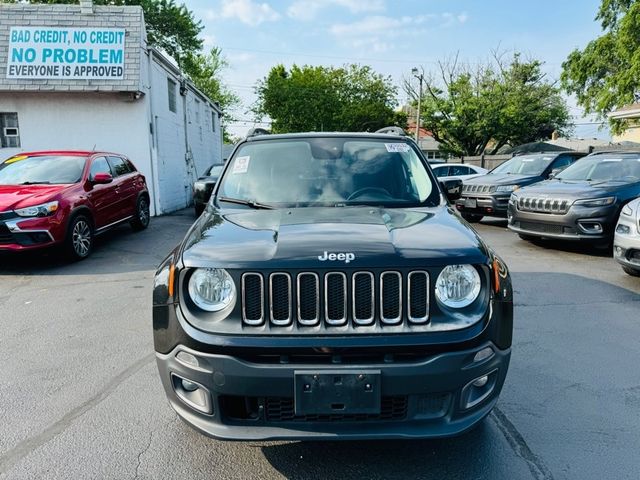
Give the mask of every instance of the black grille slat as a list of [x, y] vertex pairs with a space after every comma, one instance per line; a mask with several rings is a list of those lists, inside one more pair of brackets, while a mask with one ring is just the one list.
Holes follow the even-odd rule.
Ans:
[[303, 273], [298, 276], [298, 288], [297, 292], [298, 296], [298, 321], [303, 325], [314, 325], [318, 323], [319, 319], [319, 280], [317, 275], [313, 273]]
[[380, 297], [382, 318], [383, 323], [393, 324], [401, 322], [402, 300], [402, 294], [401, 277], [399, 273], [395, 272], [386, 272], [381, 275], [381, 293]]
[[339, 325], [346, 322], [346, 275], [336, 272], [332, 272], [325, 275], [325, 316], [327, 323], [334, 325]]
[[375, 287], [373, 274], [366, 272], [356, 272], [353, 277], [353, 312], [354, 322], [361, 325], [371, 324], [374, 320], [374, 310], [375, 294], [374, 289]]
[[271, 275], [270, 280], [271, 322], [276, 325], [288, 325], [291, 320], [291, 280], [289, 274], [279, 273], [275, 273]]
[[412, 272], [409, 274], [408, 297], [409, 319], [412, 323], [422, 323], [428, 321], [429, 303], [429, 278], [427, 272]]
[[243, 313], [245, 323], [252, 325], [258, 325], [263, 323], [264, 319], [264, 289], [262, 276], [259, 274], [245, 274], [242, 279], [243, 285], [242, 291], [243, 299]]

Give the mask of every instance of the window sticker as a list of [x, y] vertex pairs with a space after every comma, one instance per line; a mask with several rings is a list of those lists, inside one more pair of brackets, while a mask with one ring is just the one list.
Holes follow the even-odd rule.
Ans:
[[241, 156], [237, 157], [234, 163], [232, 174], [245, 174], [248, 170], [250, 160], [250, 156]]
[[606, 158], [601, 161], [605, 162], [622, 162], [622, 158]]
[[535, 159], [529, 158], [524, 158], [523, 157], [522, 162], [531, 162], [535, 161]]
[[404, 143], [385, 143], [386, 150], [391, 153], [400, 152], [404, 153], [410, 151], [410, 147], [408, 144]]
[[17, 162], [28, 158], [28, 156], [24, 155], [17, 155], [19, 156], [15, 156], [8, 159], [3, 163], [8, 164], [9, 164]]

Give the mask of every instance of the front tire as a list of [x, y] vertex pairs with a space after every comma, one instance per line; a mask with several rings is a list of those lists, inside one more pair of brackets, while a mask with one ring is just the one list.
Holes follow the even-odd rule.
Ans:
[[130, 223], [134, 231], [139, 231], [143, 230], [147, 228], [150, 222], [150, 215], [149, 200], [144, 196], [142, 196], [137, 200], [136, 213], [135, 217]]
[[91, 220], [82, 213], [72, 218], [68, 230], [65, 246], [66, 251], [71, 260], [76, 261], [82, 260], [88, 257], [92, 253], [94, 235], [93, 234], [93, 226]]
[[640, 277], [640, 270], [625, 266], [622, 266], [623, 271], [627, 274], [631, 276], [638, 277]]
[[477, 223], [481, 221], [483, 217], [482, 215], [473, 214], [467, 213], [461, 213], [462, 218], [466, 220], [467, 222], [472, 223]]

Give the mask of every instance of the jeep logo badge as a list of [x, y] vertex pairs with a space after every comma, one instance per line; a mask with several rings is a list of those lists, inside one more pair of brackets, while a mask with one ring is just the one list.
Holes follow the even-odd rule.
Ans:
[[341, 253], [331, 253], [324, 251], [323, 255], [316, 257], [321, 261], [343, 261], [348, 264], [356, 258], [354, 253], [347, 252]]

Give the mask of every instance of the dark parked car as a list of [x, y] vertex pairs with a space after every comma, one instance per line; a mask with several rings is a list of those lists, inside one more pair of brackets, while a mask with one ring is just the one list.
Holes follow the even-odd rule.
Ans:
[[211, 165], [204, 173], [193, 185], [193, 199], [196, 216], [201, 215], [210, 197], [214, 187], [225, 165]]
[[465, 432], [483, 419], [494, 407], [508, 370], [512, 333], [513, 311], [511, 280], [505, 265], [466, 222], [453, 211], [445, 199], [462, 184], [456, 179], [445, 193], [412, 139], [388, 134], [307, 134], [253, 136], [240, 143], [215, 189], [211, 201], [180, 244], [161, 265], [156, 274], [153, 295], [154, 342], [159, 372], [170, 404], [189, 425], [210, 436], [229, 439], [345, 439], [442, 437]]
[[146, 228], [150, 222], [149, 195], [144, 176], [138, 172], [129, 159], [119, 154], [91, 151], [42, 151], [21, 154], [12, 157], [0, 164], [0, 251], [19, 251], [36, 249], [58, 245], [63, 246], [73, 259], [83, 259], [91, 253], [94, 236], [128, 220], [135, 230]]
[[616, 222], [624, 205], [640, 195], [640, 153], [622, 152], [609, 152], [590, 155], [569, 167], [551, 180], [514, 192], [509, 203], [509, 218], [508, 227], [524, 238], [549, 238], [584, 241], [609, 246], [613, 239]]
[[456, 203], [456, 207], [467, 221], [472, 222], [480, 221], [485, 216], [506, 217], [509, 198], [511, 193], [525, 186], [540, 182], [561, 171], [586, 154], [568, 151], [525, 155], [514, 157], [492, 170], [486, 175], [473, 178], [464, 182], [462, 197]]

